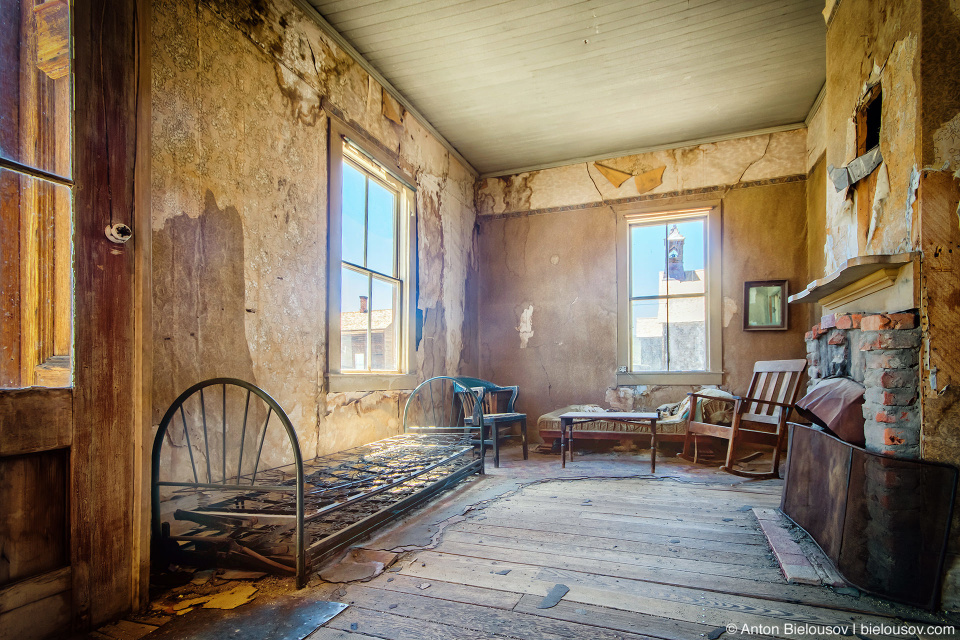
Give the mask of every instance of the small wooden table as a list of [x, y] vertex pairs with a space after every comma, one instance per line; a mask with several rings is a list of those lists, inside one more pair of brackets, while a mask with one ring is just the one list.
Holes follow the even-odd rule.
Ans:
[[[561, 450], [562, 468], [566, 466], [566, 452], [569, 445], [571, 463], [573, 459], [573, 437], [574, 425], [598, 421], [612, 422], [628, 424], [637, 424], [648, 423], [650, 428], [651, 464], [651, 473], [655, 473], [658, 413], [654, 412], [567, 412], [559, 416], [561, 424]], [[624, 437], [634, 436], [639, 434], [628, 432], [623, 432]]]

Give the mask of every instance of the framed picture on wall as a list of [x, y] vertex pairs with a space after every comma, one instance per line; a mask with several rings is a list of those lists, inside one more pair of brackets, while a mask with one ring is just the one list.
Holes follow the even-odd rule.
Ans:
[[786, 305], [788, 293], [788, 280], [768, 280], [764, 281], [748, 281], [744, 283], [743, 330], [748, 331], [771, 330], [786, 330], [788, 326], [788, 314]]

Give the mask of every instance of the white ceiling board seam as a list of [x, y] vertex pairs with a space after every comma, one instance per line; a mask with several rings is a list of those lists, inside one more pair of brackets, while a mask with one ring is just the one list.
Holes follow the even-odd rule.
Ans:
[[[622, 18], [612, 22], [613, 28], [603, 31], [598, 35], [578, 23], [559, 23], [541, 28], [542, 37], [529, 39], [529, 33], [521, 29], [503, 30], [503, 22], [486, 28], [492, 32], [492, 36], [468, 37], [499, 46], [506, 42], [518, 40], [522, 43], [535, 43], [540, 41], [566, 37], [571, 41], [593, 37], [608, 40], [620, 31], [632, 32], [642, 26], [645, 30], [660, 29], [654, 41], [663, 41], [680, 34], [719, 31], [718, 27], [727, 24], [744, 24], [744, 18], [721, 10], [699, 14], [696, 19], [715, 21], [721, 16], [727, 19], [719, 25], [714, 22], [706, 23], [693, 21], [688, 17], [665, 21], [666, 18], [677, 14], [654, 19], [643, 16], [632, 16], [628, 19]], [[375, 38], [364, 32], [364, 41], [369, 49], [368, 54], [384, 52], [402, 47], [407, 48], [413, 43], [442, 41], [462, 34], [444, 34], [443, 38], [436, 37], [437, 30], [424, 31], [426, 38], [417, 39], [403, 29], [398, 28], [383, 33], [383, 38]], [[784, 15], [793, 15], [796, 11], [785, 13], [775, 8], [762, 13], [747, 13], [748, 23], [769, 22], [774, 17], [779, 24]], [[394, 46], [372, 46], [380, 42], [388, 43], [403, 42]], [[421, 46], [417, 51], [426, 51]]]
[[803, 122], [735, 133], [727, 135], [684, 141], [622, 151], [531, 166], [480, 174], [479, 178], [482, 179], [512, 175], [571, 165], [575, 165], [590, 162], [597, 162], [658, 151], [684, 148], [720, 142], [728, 140], [795, 130], [807, 128]]
[[366, 72], [376, 81], [395, 99], [401, 104], [408, 113], [416, 118], [420, 124], [438, 140], [444, 148], [456, 158], [472, 176], [476, 177], [480, 174], [475, 167], [463, 157], [459, 151], [424, 118], [402, 94], [390, 83], [348, 42], [319, 13], [307, 0], [292, 0], [308, 17], [316, 22], [320, 28]]
[[[517, 40], [516, 44], [494, 47], [484, 44], [475, 47], [468, 45], [461, 48], [461, 52], [473, 50], [484, 51], [483, 55], [470, 57], [470, 66], [481, 70], [517, 67], [516, 62], [505, 60], [494, 65], [482, 64], [486, 61], [502, 59], [508, 54], [525, 52], [543, 55], [553, 50], [571, 49], [576, 46], [584, 47], [582, 51], [570, 51], [559, 58], [555, 57], [538, 65], [537, 69], [548, 68], [553, 64], [569, 60], [582, 63], [614, 52], [623, 59], [624, 64], [637, 63], [632, 58], [665, 54], [663, 48], [656, 46], [665, 41], [669, 42], [671, 38], [650, 39], [626, 49], [622, 48], [622, 37], [594, 45], [578, 45], [562, 34], [546, 37], [539, 40]], [[458, 69], [467, 66], [462, 58], [454, 60], [435, 56], [413, 57], [391, 61], [379, 58], [374, 50], [368, 54], [396, 77], [423, 77], [424, 73]], [[805, 45], [802, 36], [808, 32], [816, 32], [823, 29], [817, 25], [804, 26], [810, 22], [799, 16], [771, 30], [761, 24], [744, 26], [744, 30], [736, 31], [736, 37], [747, 40], [757, 34], [764, 34], [763, 44], [771, 42], [777, 47], [785, 40], [793, 42], [796, 47]], [[692, 43], [671, 50], [676, 54], [680, 51], [690, 51], [695, 54], [703, 50], [717, 47], [720, 41], [726, 49], [742, 47], [742, 42], [730, 42], [730, 33], [718, 29], [707, 32], [669, 32], [669, 37], [688, 36]], [[780, 32], [797, 34], [790, 38], [777, 37]], [[551, 43], [531, 49], [531, 45], [547, 40]], [[679, 60], [670, 58], [668, 66], [675, 66]], [[436, 59], [427, 64], [411, 64], [430, 59]]]
[[[496, 23], [488, 24], [472, 19], [466, 19], [470, 14], [480, 12], [473, 10], [442, 19], [425, 18], [411, 22], [412, 27], [394, 23], [380, 31], [358, 28], [353, 31], [363, 31], [368, 43], [392, 43], [397, 32], [410, 36], [406, 44], [415, 44], [433, 40], [441, 28], [445, 37], [459, 37], [471, 33], [493, 34], [502, 33], [506, 36], [512, 37], [526, 33], [523, 29], [511, 28], [521, 21], [533, 20], [541, 16], [553, 14], [555, 10], [544, 4], [531, 6], [499, 15]], [[602, 22], [598, 22], [588, 27], [581, 21], [565, 21], [555, 19], [553, 24], [543, 27], [547, 30], [554, 30], [558, 28], [570, 28], [575, 31], [589, 33], [591, 28], [613, 24], [619, 25], [623, 23], [623, 18]], [[631, 25], [648, 21], [643, 17], [635, 16]], [[450, 26], [466, 26], [464, 30], [447, 30]], [[682, 15], [681, 12], [671, 11], [667, 15]], [[397, 47], [382, 46], [377, 50], [385, 50]], [[662, 19], [667, 16], [660, 16], [656, 19]]]

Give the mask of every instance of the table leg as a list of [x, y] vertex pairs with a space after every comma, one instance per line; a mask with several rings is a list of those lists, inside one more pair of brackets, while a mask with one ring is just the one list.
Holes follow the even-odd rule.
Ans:
[[562, 468], [565, 468], [566, 460], [566, 431], [568, 423], [566, 419], [561, 419], [561, 452]]
[[657, 420], [652, 420], [650, 425], [651, 431], [651, 474], [654, 474], [656, 470], [657, 436]]

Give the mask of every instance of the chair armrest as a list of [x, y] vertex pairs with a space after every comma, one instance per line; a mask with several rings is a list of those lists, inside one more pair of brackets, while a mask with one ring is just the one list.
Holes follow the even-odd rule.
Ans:
[[694, 398], [701, 398], [709, 400], [714, 400], [733, 403], [741, 399], [739, 398], [741, 397], [735, 396], [728, 398], [707, 395], [694, 392], [688, 392], [687, 395]]
[[744, 405], [755, 403], [760, 404], [772, 405], [784, 408], [792, 409], [796, 405], [789, 403], [784, 403], [770, 400], [758, 399], [746, 397], [738, 398], [742, 403]]
[[730, 398], [722, 398], [714, 396], [709, 396], [692, 392], [688, 392], [687, 395], [692, 397], [716, 400], [728, 402], [739, 402], [743, 405], [754, 403], [772, 405], [787, 408], [794, 408], [794, 404], [778, 402], [776, 401], [761, 399], [739, 396], [733, 396]]

